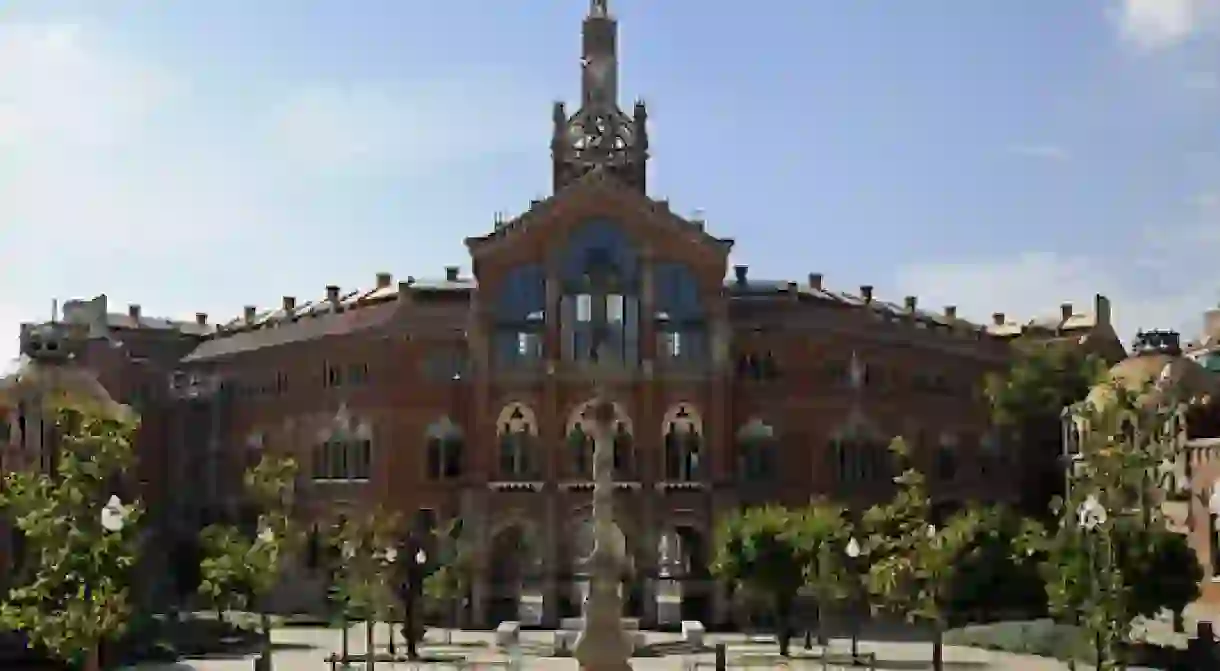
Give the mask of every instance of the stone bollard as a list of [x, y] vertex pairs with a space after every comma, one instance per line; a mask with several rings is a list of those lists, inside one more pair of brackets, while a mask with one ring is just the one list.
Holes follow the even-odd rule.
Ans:
[[715, 644], [715, 667], [716, 671], [727, 671], [727, 655], [726, 644], [722, 642]]
[[1217, 643], [1212, 623], [1208, 621], [1199, 621], [1197, 625], [1196, 636], [1189, 641], [1188, 648], [1188, 654], [1191, 660], [1192, 668], [1204, 669], [1217, 668], [1217, 664], [1220, 660], [1220, 651], [1217, 647]]

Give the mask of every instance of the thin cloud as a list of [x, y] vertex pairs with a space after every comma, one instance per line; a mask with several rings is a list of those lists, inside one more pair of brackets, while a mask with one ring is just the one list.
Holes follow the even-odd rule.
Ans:
[[1007, 151], [1012, 154], [1025, 157], [1060, 162], [1070, 160], [1072, 156], [1068, 150], [1062, 147], [1051, 144], [1021, 144], [1008, 147]]
[[1171, 48], [1185, 42], [1205, 30], [1214, 27], [1216, 18], [1220, 13], [1220, 0], [1121, 0], [1115, 12], [1116, 21], [1120, 36], [1129, 44], [1143, 51], [1156, 51]]

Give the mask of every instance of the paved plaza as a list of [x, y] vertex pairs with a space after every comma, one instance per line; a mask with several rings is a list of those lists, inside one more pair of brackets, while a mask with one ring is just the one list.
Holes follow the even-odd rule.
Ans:
[[[377, 662], [380, 669], [504, 669], [511, 655], [495, 647], [492, 632], [430, 631], [422, 650], [425, 655], [466, 660], [461, 665], [450, 662], [410, 663]], [[341, 648], [340, 630], [295, 627], [274, 630], [273, 639], [276, 645], [275, 667], [283, 671], [322, 671], [330, 668], [324, 657]], [[764, 669], [781, 668], [802, 669], [845, 668], [832, 664], [825, 667], [816, 655], [820, 648], [806, 652], [801, 641], [794, 639], [793, 657], [784, 663], [779, 657], [775, 643], [753, 642], [743, 635], [720, 635], [708, 634], [709, 647], [720, 641], [726, 642], [730, 669]], [[1067, 669], [1063, 663], [1042, 658], [1013, 655], [970, 648], [945, 647], [946, 669], [959, 671], [984, 669], [1034, 671]], [[664, 656], [632, 659], [633, 670], [652, 670], [713, 669], [714, 656], [710, 651], [686, 655], [678, 634], [649, 632], [647, 644], [661, 648], [672, 647], [675, 652]], [[890, 642], [861, 642], [861, 651], [877, 653], [879, 669], [930, 669], [931, 646], [927, 643]], [[578, 667], [574, 659], [540, 656], [550, 654], [552, 634], [548, 632], [523, 631], [519, 669], [575, 671]], [[144, 671], [248, 671], [253, 668], [250, 657], [224, 659], [186, 660], [171, 664], [146, 664], [134, 668]], [[365, 631], [362, 624], [350, 629], [349, 648], [352, 654], [363, 654]], [[383, 624], [375, 630], [376, 649], [384, 652], [387, 630]], [[832, 653], [847, 653], [848, 640], [834, 640], [831, 646]], [[364, 669], [364, 662], [352, 665], [356, 669]]]

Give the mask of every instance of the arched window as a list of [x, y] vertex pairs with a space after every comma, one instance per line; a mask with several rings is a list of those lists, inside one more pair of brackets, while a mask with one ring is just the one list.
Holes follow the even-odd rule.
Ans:
[[859, 483], [875, 481], [889, 477], [888, 447], [877, 428], [862, 416], [853, 416], [831, 439], [830, 444], [837, 478], [840, 483]]
[[463, 432], [447, 417], [443, 417], [428, 427], [425, 435], [428, 477], [432, 479], [444, 479], [461, 477], [464, 440]]
[[526, 405], [514, 403], [505, 407], [500, 414], [497, 425], [499, 452], [499, 467], [500, 477], [506, 480], [515, 480], [535, 478], [538, 474], [538, 465], [533, 455], [533, 451], [537, 435], [537, 425], [533, 412]]
[[738, 460], [738, 471], [741, 478], [750, 481], [767, 481], [774, 477], [776, 436], [773, 427], [757, 418], [753, 418], [739, 430], [737, 436]]
[[371, 467], [371, 451], [373, 432], [370, 423], [353, 419], [345, 407], [341, 407], [333, 420], [319, 432], [313, 453], [312, 480], [324, 482], [366, 482], [370, 479]]
[[701, 450], [702, 442], [700, 417], [693, 407], [685, 403], [676, 406], [669, 411], [663, 424], [663, 437], [665, 460], [664, 476], [667, 481], [695, 481], [701, 476]]

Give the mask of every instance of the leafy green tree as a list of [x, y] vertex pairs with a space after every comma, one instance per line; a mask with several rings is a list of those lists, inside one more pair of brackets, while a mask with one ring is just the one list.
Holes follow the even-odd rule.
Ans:
[[[1158, 547], [1168, 547], [1160, 534], [1169, 533], [1155, 498], [1156, 475], [1164, 464], [1178, 459], [1177, 429], [1192, 399], [1178, 398], [1173, 385], [1137, 384], [1115, 380], [1100, 385], [1086, 401], [1072, 405], [1069, 413], [1076, 457], [1067, 498], [1054, 501], [1054, 510], [1064, 517], [1057, 534], [1048, 541], [1049, 557], [1045, 570], [1051, 612], [1064, 619], [1080, 614], [1080, 622], [1091, 635], [1101, 669], [1121, 666], [1120, 653], [1128, 645], [1132, 619], [1152, 608], [1149, 604], [1155, 600], [1143, 585], [1136, 586], [1142, 571], [1157, 563]], [[1175, 588], [1174, 601], [1182, 599], [1189, 591]], [[1179, 568], [1189, 576], [1194, 573], [1187, 562]], [[1164, 553], [1172, 559], [1171, 548]]]
[[398, 540], [396, 535], [400, 525], [398, 516], [376, 508], [368, 514], [357, 517], [344, 517], [334, 530], [335, 535], [331, 540], [342, 558], [343, 568], [337, 572], [335, 588], [348, 617], [354, 615], [366, 621], [366, 650], [373, 650], [373, 629], [376, 622], [391, 617], [396, 605], [393, 587], [399, 561], [410, 561], [410, 557], [398, 557]]
[[449, 620], [452, 625], [457, 625], [456, 616], [459, 605], [469, 590], [473, 576], [473, 549], [464, 537], [460, 518], [455, 520], [447, 527], [437, 531], [440, 556], [435, 563], [436, 567], [424, 581], [423, 593], [436, 610], [441, 611], [442, 619]]
[[1022, 455], [1021, 513], [1039, 519], [1046, 519], [1053, 497], [1063, 495], [1063, 468], [1060, 458], [1063, 452], [1061, 416], [1064, 408], [1085, 398], [1105, 374], [1105, 364], [1098, 358], [1085, 355], [1078, 348], [1052, 345], [1029, 344], [1016, 347], [1013, 361], [1006, 373], [987, 376], [986, 391], [994, 421], [1003, 440]]
[[953, 578], [948, 588], [945, 604], [948, 619], [955, 624], [968, 621], [989, 621], [994, 615], [1004, 617], [1017, 613], [1031, 618], [1044, 616], [1046, 609], [1046, 593], [1040, 565], [1045, 559], [1044, 545], [1045, 529], [1037, 521], [1024, 518], [1005, 506], [974, 508], [962, 521], [966, 545], [957, 561]]
[[223, 622], [227, 613], [236, 610], [244, 610], [248, 607], [250, 589], [246, 581], [249, 568], [245, 562], [253, 542], [236, 527], [225, 525], [209, 525], [200, 532], [200, 544], [203, 557], [200, 562], [200, 580], [198, 591], [216, 611], [218, 619]]
[[824, 627], [824, 615], [830, 604], [852, 595], [855, 577], [849, 570], [846, 553], [852, 530], [843, 507], [817, 500], [802, 510], [795, 511], [793, 518], [798, 545], [802, 550], [806, 561], [805, 584], [816, 600], [819, 627]]
[[909, 453], [904, 441], [898, 437], [889, 446], [896, 460], [906, 468], [895, 480], [898, 487], [894, 497], [889, 503], [872, 507], [864, 515], [863, 526], [868, 532], [871, 564], [867, 577], [868, 587], [880, 610], [902, 615], [912, 621], [925, 620], [934, 626], [933, 665], [937, 671], [943, 669], [943, 647], [942, 634], [945, 627], [946, 604], [956, 571], [958, 561], [968, 550], [972, 530], [977, 527], [976, 513], [969, 511], [955, 515], [942, 530], [931, 525], [931, 509], [923, 474], [909, 466]]
[[0, 494], [0, 505], [9, 513], [24, 536], [28, 580], [11, 588], [0, 607], [0, 625], [26, 633], [32, 642], [64, 661], [83, 663], [88, 671], [99, 669], [99, 646], [124, 634], [133, 609], [129, 588], [129, 573], [138, 555], [138, 525], [142, 512], [138, 503], [122, 504], [114, 488], [122, 474], [134, 465], [132, 442], [137, 425], [135, 421], [117, 417], [88, 406], [66, 404], [55, 409], [54, 438], [57, 457], [55, 473], [18, 472], [8, 474]]
[[730, 515], [721, 522], [716, 535], [716, 549], [711, 568], [711, 573], [734, 588], [743, 587], [755, 594], [768, 600], [777, 617], [779, 630], [777, 634], [781, 655], [787, 656], [792, 629], [792, 617], [795, 595], [805, 585], [811, 559], [800, 524], [801, 514], [778, 506], [768, 506], [749, 509]]
[[292, 495], [297, 467], [295, 460], [266, 454], [256, 466], [246, 472], [244, 481], [247, 497], [259, 511], [256, 533], [251, 539], [238, 528], [226, 525], [212, 525], [201, 532], [201, 543], [206, 553], [201, 565], [202, 580], [199, 590], [219, 608], [253, 608], [258, 609], [263, 642], [263, 656], [265, 668], [270, 668], [272, 654], [271, 641], [271, 620], [266, 608], [266, 601], [277, 584], [284, 562], [299, 546], [302, 539], [291, 518]]

